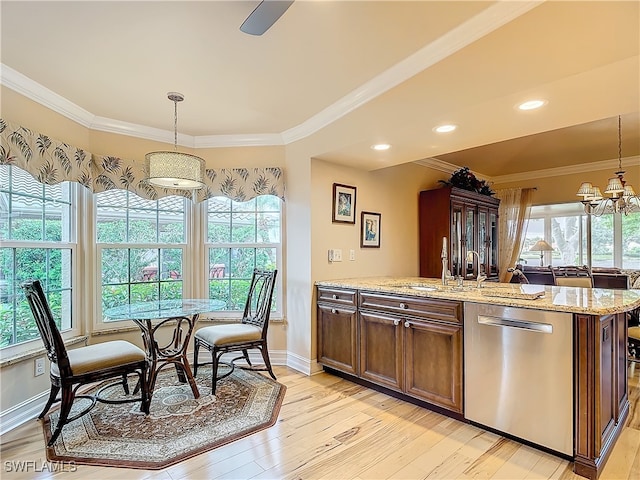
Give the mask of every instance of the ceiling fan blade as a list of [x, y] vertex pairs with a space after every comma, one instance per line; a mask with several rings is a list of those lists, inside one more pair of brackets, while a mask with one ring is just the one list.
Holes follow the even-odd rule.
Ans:
[[259, 36], [266, 32], [285, 12], [291, 5], [294, 1], [267, 0], [263, 0], [245, 20], [239, 29], [248, 34]]

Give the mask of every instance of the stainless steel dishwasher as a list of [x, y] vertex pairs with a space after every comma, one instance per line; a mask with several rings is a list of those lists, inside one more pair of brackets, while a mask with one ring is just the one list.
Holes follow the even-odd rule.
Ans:
[[573, 456], [573, 377], [572, 314], [564, 313], [481, 304], [465, 303], [464, 314], [465, 415], [467, 419], [482, 425], [507, 433], [569, 456]]

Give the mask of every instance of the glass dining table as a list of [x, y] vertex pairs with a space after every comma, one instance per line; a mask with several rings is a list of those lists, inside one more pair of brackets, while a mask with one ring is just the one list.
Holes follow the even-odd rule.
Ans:
[[[222, 309], [226, 304], [222, 300], [208, 299], [174, 299], [172, 300], [161, 300], [133, 303], [110, 308], [104, 311], [104, 316], [112, 320], [132, 320], [140, 328], [145, 349], [150, 362], [149, 373], [149, 390], [152, 397], [158, 374], [162, 368], [168, 365], [174, 365], [180, 382], [184, 383], [189, 382], [194, 398], [199, 398], [199, 393], [186, 355], [189, 342], [200, 314]], [[168, 325], [174, 325], [169, 341], [159, 341], [157, 337], [158, 330]]]

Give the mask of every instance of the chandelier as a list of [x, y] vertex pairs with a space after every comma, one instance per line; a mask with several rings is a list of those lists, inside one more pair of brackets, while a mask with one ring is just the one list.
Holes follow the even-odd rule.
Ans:
[[189, 154], [177, 151], [177, 102], [184, 101], [184, 96], [176, 92], [169, 92], [167, 95], [169, 100], [174, 101], [174, 151], [161, 151], [151, 152], [145, 155], [149, 177], [147, 181], [154, 185], [166, 188], [195, 190], [203, 187], [204, 169], [204, 161], [202, 158]]
[[617, 177], [609, 178], [607, 186], [604, 193], [610, 196], [605, 197], [598, 186], [594, 186], [589, 182], [582, 183], [576, 195], [584, 198], [580, 201], [583, 203], [585, 212], [590, 215], [600, 216], [604, 214], [621, 213], [627, 215], [633, 212], [640, 212], [640, 198], [635, 192], [632, 186], [627, 184], [623, 177], [625, 171], [622, 170], [621, 133], [621, 117], [618, 115], [618, 157], [619, 165], [616, 173]]

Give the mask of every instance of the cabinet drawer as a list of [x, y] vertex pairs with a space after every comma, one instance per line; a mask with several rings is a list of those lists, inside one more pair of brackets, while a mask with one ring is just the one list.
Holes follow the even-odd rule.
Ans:
[[380, 310], [402, 314], [454, 323], [462, 323], [462, 302], [436, 299], [432, 299], [391, 295], [360, 291], [360, 308]]
[[354, 290], [350, 290], [327, 287], [317, 287], [317, 301], [347, 306], [356, 306], [357, 292]]

